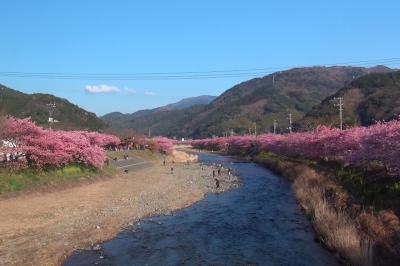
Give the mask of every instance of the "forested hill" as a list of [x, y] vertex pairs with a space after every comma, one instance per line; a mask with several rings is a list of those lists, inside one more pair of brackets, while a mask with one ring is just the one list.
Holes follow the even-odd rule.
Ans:
[[337, 101], [335, 98], [343, 97], [343, 118], [344, 128], [356, 125], [368, 126], [378, 121], [387, 121], [396, 118], [400, 115], [400, 71], [387, 73], [373, 73], [359, 78], [355, 80], [348, 86], [346, 86], [333, 95], [323, 100], [321, 104], [316, 106], [302, 119], [298, 121], [298, 127], [303, 130], [314, 128], [320, 124], [334, 126], [339, 126], [339, 115], [338, 108], [334, 106]]
[[333, 67], [315, 67], [297, 68], [274, 73], [263, 77], [243, 82], [231, 88], [207, 105], [197, 105], [181, 110], [166, 110], [154, 113], [143, 111], [122, 120], [116, 119], [109, 123], [113, 128], [124, 129], [128, 128], [145, 133], [151, 128], [151, 132], [155, 135], [186, 137], [206, 137], [216, 135], [222, 135], [232, 130], [237, 134], [243, 134], [253, 128], [256, 121], [259, 133], [270, 131], [274, 120], [278, 120], [278, 130], [286, 130], [288, 125], [287, 118], [288, 112], [292, 113], [295, 121], [300, 119], [316, 105], [330, 95], [334, 94], [341, 88], [349, 84], [354, 80], [369, 73], [392, 71], [384, 66], [379, 66], [371, 68], [340, 66]]
[[29, 117], [39, 125], [48, 126], [48, 120], [49, 114], [46, 104], [51, 103], [55, 103], [57, 107], [53, 117], [60, 122], [51, 125], [55, 128], [70, 130], [75, 129], [99, 130], [103, 130], [106, 128], [106, 124], [93, 113], [88, 112], [64, 99], [47, 94], [26, 94], [6, 87], [0, 84], [0, 115], [11, 115], [15, 117], [22, 118]]
[[[167, 123], [162, 125], [163, 131], [165, 132], [173, 130], [174, 125], [170, 123], [176, 122], [177, 123], [184, 117], [182, 117], [187, 111], [191, 112], [190, 107], [193, 110], [198, 110], [203, 105], [208, 104], [218, 97], [207, 95], [202, 95], [195, 97], [185, 98], [175, 103], [169, 104], [168, 105], [152, 109], [138, 111], [131, 114], [125, 114], [118, 112], [109, 113], [101, 117], [101, 118], [113, 128], [117, 130], [126, 129], [133, 129], [136, 131], [143, 133], [147, 133], [149, 127], [153, 127], [156, 123], [163, 123], [164, 119]], [[170, 117], [175, 116], [177, 117]]]

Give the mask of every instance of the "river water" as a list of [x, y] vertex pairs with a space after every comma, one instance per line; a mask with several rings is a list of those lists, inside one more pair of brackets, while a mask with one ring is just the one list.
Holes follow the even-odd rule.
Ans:
[[335, 257], [314, 240], [315, 234], [309, 222], [296, 204], [289, 181], [256, 164], [245, 162], [236, 162], [230, 158], [217, 155], [201, 154], [199, 158], [201, 162], [208, 164], [213, 163], [220, 163], [230, 168], [240, 177], [242, 184], [240, 188], [222, 194], [208, 194], [205, 199], [186, 209], [181, 210], [171, 215], [165, 215], [143, 219], [130, 229], [120, 233], [117, 237], [110, 241], [103, 243], [101, 251], [88, 251], [78, 252], [71, 256], [64, 264], [65, 266], [74, 265], [338, 265]]

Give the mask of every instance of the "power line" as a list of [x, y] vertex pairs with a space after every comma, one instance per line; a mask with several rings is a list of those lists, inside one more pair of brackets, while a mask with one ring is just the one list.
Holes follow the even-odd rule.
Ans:
[[[241, 77], [258, 76], [266, 74], [264, 71], [252, 72], [245, 72], [229, 73], [227, 69], [226, 73], [212, 74], [197, 74], [185, 75], [181, 74], [171, 75], [167, 75], [167, 73], [163, 73], [158, 75], [143, 74], [139, 77], [139, 73], [123, 74], [91, 74], [81, 73], [83, 74], [75, 73], [67, 74], [59, 73], [46, 73], [12, 72], [0, 72], [0, 76], [30, 78], [60, 79], [64, 79], [105, 80], [157, 80], [180, 79], [202, 79], [223, 78], [232, 77], [230, 78]], [[400, 58], [398, 61], [389, 61], [393, 63], [400, 62]], [[388, 65], [388, 60], [384, 62]]]
[[[117, 73], [70, 73], [48, 72], [30, 72], [8, 71], [0, 72], [0, 76], [4, 77], [27, 78], [56, 79], [94, 80], [165, 80], [188, 79], [204, 79], [227, 78], [252, 77], [257, 77], [261, 75], [265, 75], [267, 71], [276, 71], [299, 67], [302, 66], [282, 66], [280, 67], [254, 68], [244, 69], [217, 70], [205, 71], [168, 72]], [[381, 59], [334, 63], [326, 64], [320, 64], [320, 66], [351, 65], [353, 66], [385, 64], [387, 65], [400, 63], [400, 58], [388, 58], [384, 59]]]
[[234, 77], [257, 76], [264, 75], [266, 72], [258, 72], [240, 73], [234, 74], [236, 73], [216, 74], [212, 75], [208, 74], [188, 75], [170, 75], [148, 76], [138, 76], [134, 75], [130, 76], [110, 76], [88, 75], [81, 75], [49, 74], [43, 74], [31, 73], [23, 74], [4, 72], [0, 72], [0, 76], [9, 77], [32, 78], [58, 79], [73, 79], [96, 80], [157, 80], [180, 79], [200, 79], [219, 78]]
[[[287, 66], [260, 68], [237, 69], [223, 70], [198, 71], [171, 72], [148, 72], [128, 73], [130, 72], [124, 73], [97, 73], [97, 74], [85, 72], [77, 74], [78, 73], [62, 73], [68, 75], [126, 75], [157, 75], [192, 74], [217, 73], [224, 72], [242, 72], [255, 71], [276, 70], [289, 68], [296, 67], [302, 67], [298, 65], [289, 65]], [[343, 65], [350, 64], [364, 64], [371, 63], [373, 64], [381, 62], [394, 61], [400, 61], [400, 58], [394, 57], [393, 58], [377, 59], [366, 60], [356, 61], [345, 61], [333, 63], [323, 63], [318, 65], [325, 66]], [[56, 72], [34, 72], [34, 74], [46, 74], [44, 75], [61, 74]], [[33, 74], [33, 72], [0, 72], [1, 73], [12, 73]]]

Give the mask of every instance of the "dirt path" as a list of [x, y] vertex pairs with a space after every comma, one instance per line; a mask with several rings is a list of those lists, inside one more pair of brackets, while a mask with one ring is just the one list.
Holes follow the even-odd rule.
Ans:
[[[209, 167], [202, 168], [199, 164], [195, 163], [190, 165], [174, 165], [174, 174], [170, 174], [170, 167], [154, 166], [125, 174], [121, 174], [114, 178], [63, 190], [39, 195], [24, 195], [14, 198], [0, 200], [0, 265], [59, 265], [74, 249], [89, 248], [97, 243], [111, 238], [131, 223], [145, 216], [161, 213], [167, 213], [188, 206], [204, 197], [205, 192], [215, 191], [215, 182], [211, 175], [212, 171]], [[224, 174], [221, 178], [221, 191], [237, 186], [237, 179]]]

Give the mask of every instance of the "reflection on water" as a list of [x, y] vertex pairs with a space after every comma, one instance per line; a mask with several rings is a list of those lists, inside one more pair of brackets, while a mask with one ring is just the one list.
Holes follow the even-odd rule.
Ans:
[[202, 201], [197, 203], [191, 207], [172, 214], [144, 219], [132, 228], [119, 234], [116, 238], [102, 244], [102, 251], [87, 251], [75, 254], [66, 261], [64, 265], [215, 265], [337, 265], [334, 256], [322, 248], [319, 244], [314, 241], [314, 233], [309, 223], [295, 204], [289, 182], [264, 168], [252, 163], [246, 163], [234, 162], [229, 158], [216, 155], [200, 155], [200, 160], [205, 163], [221, 163], [230, 168], [240, 177], [243, 184], [240, 188], [226, 193], [218, 194], [210, 194]]

